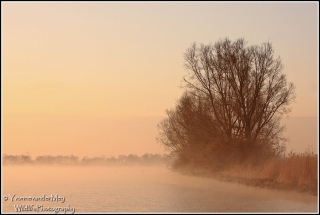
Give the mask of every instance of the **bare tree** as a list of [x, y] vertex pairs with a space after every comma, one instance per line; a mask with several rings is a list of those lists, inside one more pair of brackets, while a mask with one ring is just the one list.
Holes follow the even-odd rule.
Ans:
[[186, 91], [178, 102], [175, 108], [167, 111], [167, 117], [158, 124], [160, 130], [158, 141], [173, 153], [176, 158], [174, 165], [180, 166], [193, 165], [217, 169], [236, 162], [253, 162], [257, 164], [270, 156], [276, 155], [284, 150], [284, 140], [282, 132], [284, 128], [280, 123], [281, 116], [290, 112], [289, 104], [295, 99], [293, 83], [287, 83], [286, 76], [282, 71], [283, 67], [280, 57], [274, 59], [272, 46], [269, 42], [258, 46], [248, 46], [242, 38], [232, 42], [228, 38], [217, 42], [213, 45], [199, 45], [193, 44], [185, 53], [185, 63], [188, 73], [184, 80]]
[[204, 168], [211, 168], [210, 163], [214, 163], [216, 167], [221, 160], [221, 156], [224, 154], [221, 150], [226, 148], [220, 145], [219, 135], [216, 122], [210, 114], [210, 106], [207, 100], [204, 100], [199, 97], [195, 96], [195, 92], [191, 93], [185, 92], [178, 102], [175, 108], [167, 111], [167, 118], [163, 119], [158, 125], [160, 132], [158, 138], [158, 142], [162, 143], [169, 151], [175, 155], [176, 159], [173, 163], [173, 167], [179, 167], [189, 165], [201, 166]]
[[[185, 83], [184, 87], [195, 92], [197, 96], [208, 101], [211, 108], [211, 115], [217, 123], [218, 132], [226, 145], [239, 146], [243, 152], [247, 152], [251, 149], [256, 148], [278, 150], [281, 148], [282, 134], [283, 128], [280, 124], [281, 115], [285, 114], [290, 112], [289, 103], [294, 100], [294, 85], [291, 83], [287, 83], [286, 76], [282, 71], [283, 67], [280, 57], [274, 58], [272, 44], [268, 42], [258, 46], [247, 46], [246, 42], [242, 38], [232, 42], [228, 39], [217, 41], [214, 45], [199, 45], [194, 44], [185, 52], [185, 65], [189, 74], [184, 79]], [[237, 149], [237, 147], [230, 147]]]

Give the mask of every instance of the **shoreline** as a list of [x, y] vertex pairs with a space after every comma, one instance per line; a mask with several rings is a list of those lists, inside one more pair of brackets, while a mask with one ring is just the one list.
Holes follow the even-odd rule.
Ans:
[[219, 181], [225, 182], [236, 183], [244, 185], [253, 187], [270, 189], [275, 190], [292, 191], [296, 191], [300, 193], [308, 194], [313, 196], [317, 196], [318, 194], [318, 187], [316, 186], [311, 186], [305, 185], [300, 187], [294, 184], [290, 184], [276, 181], [276, 180], [268, 178], [250, 178], [238, 177], [220, 173], [214, 174], [215, 173], [205, 172], [180, 172], [180, 173], [192, 176], [208, 178], [215, 179]]

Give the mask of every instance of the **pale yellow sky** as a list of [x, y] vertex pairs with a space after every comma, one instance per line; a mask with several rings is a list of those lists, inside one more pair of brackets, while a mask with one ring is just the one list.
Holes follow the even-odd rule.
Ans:
[[275, 55], [281, 57], [288, 80], [296, 85], [297, 100], [292, 106], [292, 116], [318, 116], [317, 108], [318, 102], [318, 3], [130, 3], [109, 3], [105, 2], [93, 3], [86, 2], [42, 3], [1, 2], [2, 50], [2, 119], [3, 131], [2, 146], [5, 153], [14, 154], [29, 152], [41, 154], [112, 155], [133, 153], [156, 152], [162, 153], [163, 149], [154, 141], [157, 134], [156, 124], [165, 114], [165, 109], [173, 107], [183, 91], [179, 88], [182, 78], [186, 73], [183, 66], [183, 53], [193, 42], [202, 43], [213, 43], [221, 38], [228, 37], [233, 40], [242, 37], [252, 44], [260, 44], [267, 41], [272, 42], [275, 50]]

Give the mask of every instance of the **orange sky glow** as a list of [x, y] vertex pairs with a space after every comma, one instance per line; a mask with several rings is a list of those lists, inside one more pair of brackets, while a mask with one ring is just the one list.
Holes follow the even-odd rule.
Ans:
[[[165, 110], [173, 107], [182, 94], [181, 81], [186, 72], [183, 66], [183, 55], [187, 48], [194, 42], [207, 44], [215, 42], [221, 38], [228, 37], [232, 40], [244, 38], [251, 44], [259, 45], [267, 41], [271, 41], [276, 55], [281, 57], [288, 81], [295, 84], [297, 97], [292, 106], [291, 117], [310, 117], [318, 120], [318, 91], [319, 87], [318, 40], [319, 31], [318, 27], [319, 9], [317, 3], [157, 3], [63, 2], [27, 2], [1, 2], [1, 19], [2, 33], [1, 37], [2, 65], [1, 71], [2, 89], [2, 148], [4, 153], [11, 154], [29, 153], [34, 156], [45, 154], [89, 156], [115, 156], [122, 154], [164, 153], [162, 146], [156, 142], [157, 124], [165, 115]], [[313, 127], [306, 128], [312, 130], [310, 144], [315, 146], [317, 125], [316, 121], [311, 119]], [[306, 148], [307, 143], [296, 143], [291, 147], [300, 149]], [[294, 133], [296, 128], [289, 130]]]

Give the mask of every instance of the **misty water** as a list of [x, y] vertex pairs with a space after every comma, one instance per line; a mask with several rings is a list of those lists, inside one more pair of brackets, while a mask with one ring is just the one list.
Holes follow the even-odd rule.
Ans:
[[[165, 167], [148, 167], [144, 166], [126, 167], [101, 167], [41, 166], [4, 166], [2, 170], [3, 179], [2, 184], [2, 211], [7, 212], [15, 212], [16, 205], [33, 205], [32, 209], [42, 213], [49, 208], [52, 210], [58, 207], [71, 209], [67, 213], [71, 213], [72, 208], [76, 213], [83, 212], [316, 212], [318, 208], [317, 197], [292, 191], [292, 192], [261, 189], [233, 183], [221, 182], [212, 179], [187, 176], [172, 172]], [[51, 197], [49, 196], [59, 197], [56, 201], [39, 199], [35, 201], [37, 197]], [[29, 197], [34, 198], [33, 201], [22, 198]], [[7, 202], [4, 197], [8, 197]]]

